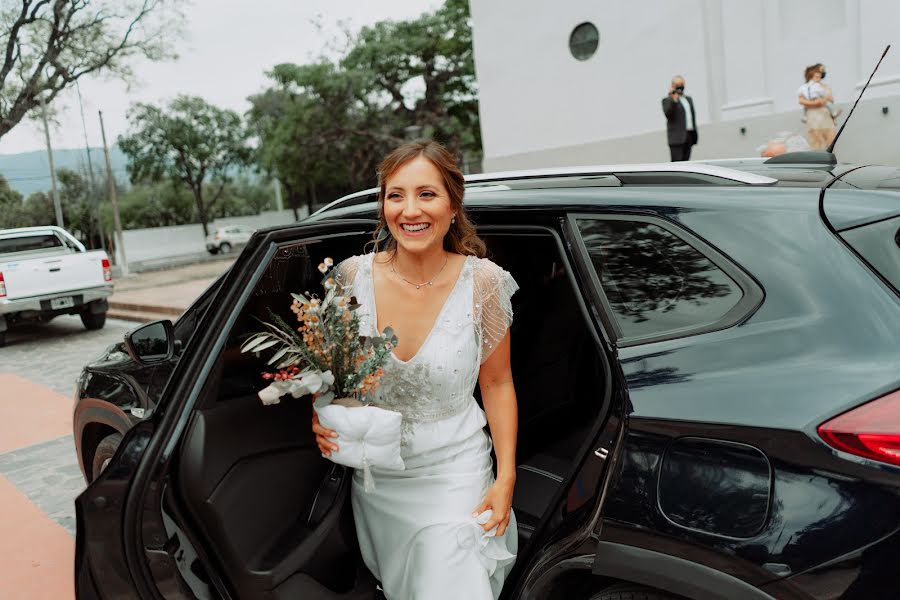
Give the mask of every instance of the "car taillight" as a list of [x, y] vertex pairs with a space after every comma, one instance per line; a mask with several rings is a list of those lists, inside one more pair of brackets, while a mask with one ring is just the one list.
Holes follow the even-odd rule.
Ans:
[[5, 283], [2, 272], [0, 272], [0, 298], [7, 296]]
[[839, 450], [867, 458], [900, 466], [900, 389], [838, 416], [819, 426], [818, 433], [826, 443]]
[[109, 259], [104, 258], [102, 261], [102, 265], [104, 280], [108, 282], [112, 280], [112, 275], [110, 263]]

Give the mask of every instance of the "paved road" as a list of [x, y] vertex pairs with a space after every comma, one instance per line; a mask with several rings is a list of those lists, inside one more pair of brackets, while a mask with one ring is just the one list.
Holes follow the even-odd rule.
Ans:
[[98, 356], [111, 344], [122, 340], [125, 332], [138, 325], [134, 323], [109, 319], [103, 329], [94, 331], [85, 330], [78, 316], [63, 316], [43, 324], [27, 324], [11, 328], [7, 336], [7, 346], [0, 350], [0, 372], [13, 373], [49, 388], [68, 397], [72, 397], [76, 377], [85, 363]]
[[75, 380], [83, 364], [100, 354], [107, 346], [120, 340], [136, 324], [110, 319], [103, 330], [86, 331], [77, 316], [65, 316], [46, 324], [27, 325], [9, 330], [6, 347], [0, 349], [0, 598], [73, 598], [72, 575], [75, 525], [73, 500], [85, 486], [75, 455], [71, 432], [72, 403]]

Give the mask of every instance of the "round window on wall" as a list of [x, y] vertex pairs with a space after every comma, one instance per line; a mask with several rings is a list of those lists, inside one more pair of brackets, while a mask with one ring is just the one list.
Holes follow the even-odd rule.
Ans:
[[569, 42], [570, 51], [575, 58], [582, 61], [589, 59], [595, 54], [599, 44], [599, 32], [595, 25], [589, 22], [585, 22], [576, 26], [570, 35]]

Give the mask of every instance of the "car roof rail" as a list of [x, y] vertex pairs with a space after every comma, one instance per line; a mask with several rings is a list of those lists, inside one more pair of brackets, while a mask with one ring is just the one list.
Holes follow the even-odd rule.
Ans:
[[[599, 177], [607, 176], [619, 178], [621, 185], [654, 183], [673, 185], [692, 185], [717, 182], [727, 184], [750, 185], [774, 185], [778, 181], [773, 178], [720, 165], [697, 162], [674, 162], [672, 163], [655, 163], [583, 166], [496, 172], [469, 175], [465, 177], [466, 189], [473, 191], [477, 189], [500, 189], [499, 185], [490, 185], [504, 182], [534, 180], [554, 178]], [[330, 203], [313, 213], [314, 216], [337, 208], [366, 203], [369, 196], [377, 195], [379, 188], [371, 188], [344, 196]], [[649, 177], [665, 177], [655, 181]]]
[[478, 174], [466, 177], [466, 183], [480, 183], [493, 181], [514, 180], [557, 177], [596, 176], [628, 174], [671, 174], [676, 181], [680, 175], [687, 181], [692, 182], [695, 175], [707, 176], [738, 184], [749, 185], [771, 185], [778, 183], [776, 179], [718, 165], [696, 162], [674, 162], [672, 163], [659, 163], [603, 165], [564, 167]]

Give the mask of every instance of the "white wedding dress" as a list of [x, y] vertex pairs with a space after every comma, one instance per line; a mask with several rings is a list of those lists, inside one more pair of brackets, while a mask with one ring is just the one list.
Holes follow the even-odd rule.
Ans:
[[[505, 578], [514, 561], [518, 544], [516, 523], [513, 515], [503, 536], [485, 533], [478, 523], [487, 521], [487, 513], [475, 519], [472, 514], [493, 482], [491, 440], [484, 430], [487, 418], [472, 396], [481, 364], [505, 335], [512, 320], [510, 298], [518, 287], [510, 274], [488, 260], [469, 256], [433, 327], [417, 353], [407, 362], [390, 355], [380, 385], [369, 399], [371, 404], [402, 413], [401, 455], [406, 467], [403, 471], [371, 469], [376, 487], [366, 493], [361, 472], [354, 472], [352, 503], [361, 553], [367, 567], [380, 580], [388, 600], [486, 600], [498, 598]], [[349, 258], [337, 267], [337, 282], [360, 303], [361, 334], [376, 335], [375, 301], [372, 271], [373, 253]]]

